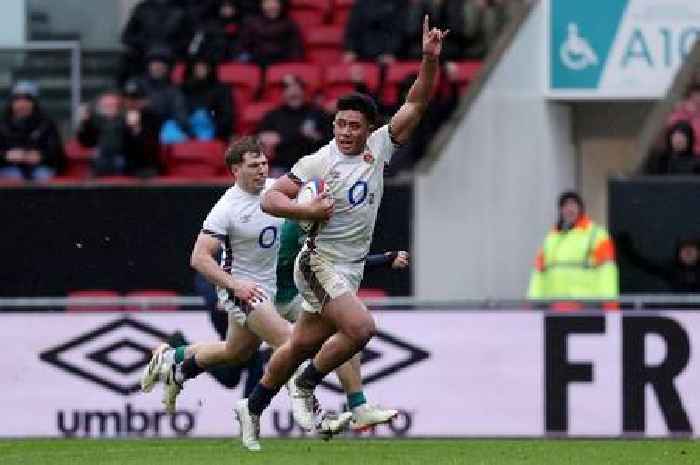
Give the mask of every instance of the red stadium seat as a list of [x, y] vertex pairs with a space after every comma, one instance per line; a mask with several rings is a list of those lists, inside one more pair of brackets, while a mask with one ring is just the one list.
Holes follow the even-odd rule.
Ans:
[[263, 100], [268, 102], [279, 103], [283, 88], [283, 81], [284, 77], [291, 74], [299, 77], [305, 84], [308, 97], [314, 95], [321, 88], [321, 69], [317, 64], [303, 63], [281, 63], [270, 66], [267, 71], [266, 78], [266, 85]]
[[73, 138], [68, 140], [64, 147], [67, 161], [67, 166], [63, 176], [71, 178], [85, 178], [89, 176], [91, 171], [91, 161], [94, 156], [94, 149], [81, 145], [77, 139]]
[[174, 83], [179, 85], [183, 83], [185, 74], [186, 64], [182, 62], [176, 63], [171, 72], [171, 81]]
[[[146, 298], [155, 297], [177, 297], [177, 292], [169, 290], [139, 290], [135, 291], [126, 292], [125, 297], [142, 297]], [[175, 311], [180, 309], [177, 305], [169, 304], [159, 304], [157, 305], [149, 306], [146, 308], [140, 305], [129, 305], [125, 306], [125, 310], [134, 312], [137, 311]]]
[[342, 26], [334, 25], [324, 25], [308, 28], [304, 31], [304, 35], [306, 47], [306, 57], [311, 62], [326, 66], [333, 65], [341, 62], [343, 52], [342, 46], [344, 30]]
[[226, 168], [223, 156], [224, 150], [224, 146], [222, 142], [215, 140], [213, 141], [189, 141], [182, 143], [172, 145], [166, 158], [167, 174], [170, 176], [191, 177], [196, 178], [216, 176], [216, 175], [226, 171]]
[[302, 30], [311, 27], [319, 25], [324, 23], [329, 15], [331, 10], [331, 4], [330, 0], [291, 0], [290, 5], [289, 16], [293, 19]]
[[277, 106], [276, 104], [266, 101], [262, 101], [264, 102], [252, 103], [245, 107], [241, 116], [239, 119], [239, 124], [238, 133], [249, 135], [255, 133], [260, 122], [266, 114]]
[[352, 77], [353, 69], [360, 68], [363, 77], [363, 81], [371, 92], [377, 92], [380, 84], [380, 71], [378, 66], [373, 63], [359, 63], [347, 64], [343, 63], [325, 68], [324, 83], [325, 81], [324, 89], [326, 100], [333, 101], [345, 94], [353, 91], [355, 87]]
[[383, 298], [388, 296], [386, 290], [379, 288], [359, 288], [357, 295], [360, 299], [364, 300], [371, 299]]
[[[76, 300], [102, 298], [114, 298], [119, 297], [118, 291], [110, 290], [77, 290], [68, 293], [68, 297]], [[122, 307], [118, 305], [70, 305], [66, 307], [66, 311], [71, 312], [118, 312], [122, 310]]]
[[255, 65], [232, 62], [219, 64], [218, 71], [219, 80], [223, 83], [233, 87], [233, 95], [238, 108], [242, 108], [255, 98], [262, 80], [262, 73], [259, 67]]
[[[382, 101], [387, 105], [393, 105], [397, 104], [400, 84], [408, 77], [413, 74], [417, 75], [420, 68], [420, 61], [406, 61], [402, 62], [393, 62], [387, 69], [384, 87], [382, 93]], [[436, 89], [439, 80], [436, 79]]]
[[461, 62], [454, 62], [456, 68], [457, 74], [457, 80], [461, 91], [464, 91], [475, 78], [479, 71], [482, 65], [482, 61], [463, 61]]
[[332, 22], [335, 24], [340, 25], [344, 27], [347, 23], [351, 11], [354, 4], [354, 0], [333, 0], [333, 15]]

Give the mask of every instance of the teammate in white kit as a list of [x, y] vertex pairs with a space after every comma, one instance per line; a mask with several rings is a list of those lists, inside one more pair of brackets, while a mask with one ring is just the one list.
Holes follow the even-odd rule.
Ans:
[[[210, 367], [221, 364], [239, 364], [247, 361], [264, 341], [274, 348], [280, 347], [291, 336], [291, 325], [279, 315], [273, 304], [276, 292], [276, 267], [280, 243], [279, 236], [283, 220], [263, 212], [260, 207], [261, 193], [272, 184], [273, 180], [267, 178], [268, 172], [267, 160], [258, 142], [251, 138], [245, 138], [231, 145], [226, 154], [226, 162], [236, 180], [234, 186], [227, 190], [205, 219], [191, 256], [191, 265], [208, 280], [216, 285], [220, 306], [229, 314], [229, 326], [226, 340], [173, 348], [165, 344], [157, 348], [142, 377], [142, 390], [148, 393], [159, 380], [165, 384], [163, 402], [167, 411], [174, 412], [176, 399], [185, 381], [195, 377]], [[293, 404], [303, 402], [293, 383], [288, 383]], [[224, 247], [221, 266], [214, 258], [222, 246]]]
[[[288, 175], [281, 177], [262, 197], [262, 209], [272, 215], [300, 220], [322, 221], [321, 226], [313, 231], [296, 261], [295, 280], [304, 300], [304, 312], [293, 328], [291, 339], [274, 352], [263, 377], [248, 399], [243, 399], [236, 404], [243, 445], [249, 449], [259, 450], [259, 417], [274, 396], [305, 359], [314, 358], [293, 383], [305, 397], [306, 415], [314, 416], [313, 390], [327, 374], [348, 360], [365, 346], [375, 332], [374, 319], [356, 295], [363, 273], [364, 259], [368, 253], [377, 213], [383, 192], [383, 171], [397, 146], [407, 141], [424, 113], [434, 86], [443, 39], [448, 32], [430, 28], [427, 15], [423, 27], [423, 57], [419, 73], [403, 104], [388, 124], [376, 129], [377, 110], [372, 98], [356, 93], [339, 99], [334, 124], [334, 139], [314, 154], [301, 158]], [[293, 201], [303, 183], [314, 178], [323, 179], [330, 191], [307, 204], [298, 204]]]

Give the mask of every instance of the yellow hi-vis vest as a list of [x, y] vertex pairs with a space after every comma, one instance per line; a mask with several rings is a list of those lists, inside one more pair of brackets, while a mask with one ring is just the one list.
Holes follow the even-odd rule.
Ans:
[[584, 214], [573, 228], [567, 231], [555, 229], [549, 232], [539, 253], [531, 277], [528, 292], [528, 299], [582, 299], [617, 298], [619, 294], [618, 279], [618, 271], [615, 261], [615, 253], [613, 244], [607, 232], [592, 222]]

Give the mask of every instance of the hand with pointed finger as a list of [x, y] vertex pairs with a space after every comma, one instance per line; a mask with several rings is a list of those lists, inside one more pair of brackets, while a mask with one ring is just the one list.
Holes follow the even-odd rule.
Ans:
[[442, 49], [442, 42], [450, 30], [445, 30], [443, 31], [437, 28], [429, 28], [429, 16], [425, 15], [423, 24], [422, 47], [423, 54], [438, 58]]

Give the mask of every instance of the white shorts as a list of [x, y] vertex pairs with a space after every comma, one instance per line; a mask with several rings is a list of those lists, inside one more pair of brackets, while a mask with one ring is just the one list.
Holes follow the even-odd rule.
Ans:
[[312, 313], [320, 313], [327, 302], [347, 293], [357, 294], [362, 279], [364, 268], [364, 262], [338, 264], [322, 258], [317, 252], [304, 248], [295, 261], [294, 276], [295, 283], [303, 299], [302, 310]]
[[233, 295], [233, 293], [227, 289], [217, 286], [218, 306], [229, 313], [229, 322], [233, 321], [243, 327], [246, 326], [247, 319], [251, 312], [257, 308], [260, 305], [265, 303], [270, 304], [269, 298], [261, 302], [250, 304], [242, 301]]
[[278, 313], [283, 318], [288, 321], [292, 323], [296, 321], [303, 310], [303, 299], [301, 295], [297, 294], [291, 301], [285, 304], [276, 305], [276, 309]]

